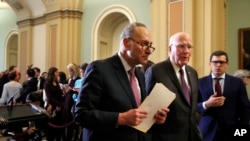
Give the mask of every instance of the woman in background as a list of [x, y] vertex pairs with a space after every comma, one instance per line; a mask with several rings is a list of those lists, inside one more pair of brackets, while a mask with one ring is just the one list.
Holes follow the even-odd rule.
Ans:
[[[75, 105], [75, 103], [77, 99], [80, 88], [83, 80], [85, 71], [88, 65], [88, 63], [83, 63], [80, 67], [80, 73], [81, 79], [76, 80], [74, 88], [75, 91], [72, 97], [74, 101], [74, 103]], [[75, 139], [78, 138], [80, 140], [82, 140], [82, 128], [80, 126], [76, 125], [75, 126], [74, 130], [75, 129], [74, 137]], [[72, 107], [72, 114], [74, 110], [74, 105]]]
[[52, 113], [52, 117], [50, 121], [51, 124], [49, 124], [54, 126], [48, 126], [47, 140], [52, 141], [54, 141], [56, 138], [56, 141], [61, 141], [61, 140], [63, 137], [63, 128], [58, 128], [54, 125], [62, 125], [62, 116], [64, 100], [64, 96], [59, 84], [58, 79], [58, 69], [55, 67], [51, 67], [48, 72], [48, 75], [44, 85], [44, 89], [47, 97], [47, 101], [48, 105], [47, 104], [46, 110]]
[[[76, 94], [75, 88], [74, 90], [75, 83], [79, 78], [80, 80], [79, 66], [73, 63], [71, 63], [67, 65], [68, 74], [69, 74], [68, 84], [64, 89], [65, 93], [65, 97], [63, 117], [63, 123], [65, 124], [69, 124], [66, 128], [65, 127], [65, 132], [66, 140], [68, 141], [77, 140], [79, 139], [72, 138], [76, 136], [73, 136], [74, 132], [76, 132], [74, 126], [75, 124], [73, 122], [73, 115], [71, 113], [71, 109], [74, 103], [74, 101], [72, 97], [75, 92]], [[71, 124], [68, 123], [73, 123]]]

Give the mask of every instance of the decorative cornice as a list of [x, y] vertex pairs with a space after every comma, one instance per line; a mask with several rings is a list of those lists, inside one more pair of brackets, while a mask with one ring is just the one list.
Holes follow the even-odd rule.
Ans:
[[30, 26], [30, 25], [32, 26], [42, 24], [47, 22], [48, 21], [56, 19], [65, 18], [73, 18], [82, 19], [82, 16], [83, 12], [78, 10], [71, 10], [65, 9], [67, 10], [60, 10], [47, 13], [40, 17], [24, 19], [24, 20], [17, 21], [17, 25], [20, 27], [26, 26]]
[[45, 14], [46, 19], [48, 20], [60, 18], [75, 18], [82, 19], [82, 16], [83, 12], [78, 10], [70, 10], [66, 9], [66, 10], [55, 11]]

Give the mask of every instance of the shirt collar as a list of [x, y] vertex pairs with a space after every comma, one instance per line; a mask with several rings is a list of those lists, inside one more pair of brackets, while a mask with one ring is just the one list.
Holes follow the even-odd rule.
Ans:
[[[176, 73], [179, 73], [179, 70], [182, 69], [178, 66], [170, 59], [170, 61]], [[185, 73], [185, 64], [182, 68]]]
[[122, 56], [119, 51], [118, 54], [118, 55], [122, 63], [122, 64], [124, 67], [127, 73], [131, 68], [130, 66]]
[[220, 76], [216, 77], [212, 72], [211, 75], [213, 79], [216, 78], [220, 78], [225, 79], [225, 73]]

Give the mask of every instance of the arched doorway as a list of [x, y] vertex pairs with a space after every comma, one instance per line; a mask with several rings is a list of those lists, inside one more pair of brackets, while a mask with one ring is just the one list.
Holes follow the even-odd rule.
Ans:
[[121, 5], [111, 5], [111, 6], [103, 10], [100, 14], [100, 16], [98, 16], [94, 26], [93, 27], [92, 46], [93, 44], [92, 53], [92, 60], [101, 59], [108, 57], [112, 55], [118, 51], [120, 42], [119, 41], [120, 35], [123, 29], [128, 23], [136, 21], [133, 13], [127, 8]]
[[6, 50], [6, 56], [5, 59], [6, 57], [5, 65], [6, 63], [5, 67], [7, 68], [12, 65], [14, 65], [18, 66], [18, 35], [15, 31], [14, 33], [10, 34], [9, 38], [7, 39]]

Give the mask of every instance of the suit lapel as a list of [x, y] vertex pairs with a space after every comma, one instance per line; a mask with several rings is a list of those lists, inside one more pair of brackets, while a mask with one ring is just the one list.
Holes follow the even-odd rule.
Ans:
[[145, 85], [145, 80], [144, 75], [140, 75], [138, 74], [142, 74], [141, 70], [140, 70], [136, 68], [135, 71], [136, 76], [139, 83], [141, 94], [141, 101], [143, 101], [146, 96]]
[[124, 89], [124, 90], [129, 98], [133, 106], [133, 107], [137, 107], [137, 105], [134, 97], [133, 92], [130, 85], [128, 78], [127, 73], [124, 68], [120, 59], [118, 55], [115, 55], [113, 58], [113, 64], [115, 72], [115, 75], [121, 84]]
[[175, 85], [178, 90], [182, 92], [182, 90], [178, 79], [176, 75], [174, 74], [176, 74], [172, 65], [170, 61], [170, 59], [168, 59], [165, 65], [166, 65], [166, 69], [165, 67], [164, 72], [166, 70], [167, 75], [170, 79], [173, 84]]
[[231, 77], [230, 76], [226, 74], [225, 77], [224, 83], [224, 87], [222, 91], [222, 95], [227, 96], [225, 95], [230, 94], [232, 93], [227, 91], [229, 90], [230, 92], [231, 88], [226, 87], [229, 86], [230, 86], [231, 81], [230, 83], [231, 80]]
[[[189, 105], [185, 97], [181, 86], [179, 82], [179, 80], [175, 74], [176, 74], [176, 73], [170, 61], [170, 59], [167, 60], [168, 69], [166, 69], [168, 74], [167, 76], [169, 76], [171, 80], [174, 84], [176, 87], [178, 91], [178, 92], [184, 101], [186, 101], [186, 104]], [[188, 80], [189, 82], [190, 80], [189, 75], [187, 68], [186, 67], [186, 71], [188, 74], [187, 73]], [[191, 90], [192, 86], [190, 82], [189, 83], [190, 85], [190, 92], [193, 93], [191, 92], [192, 88]]]
[[192, 106], [195, 102], [196, 104], [196, 96], [198, 95], [193, 95], [197, 92], [193, 92], [195, 91], [193, 90], [197, 88], [198, 90], [198, 79], [196, 75], [197, 74], [192, 73], [192, 72], [189, 67], [190, 66], [186, 66], [186, 70], [188, 82], [190, 86], [191, 101], [190, 99], [191, 103], [191, 105], [189, 106]]

